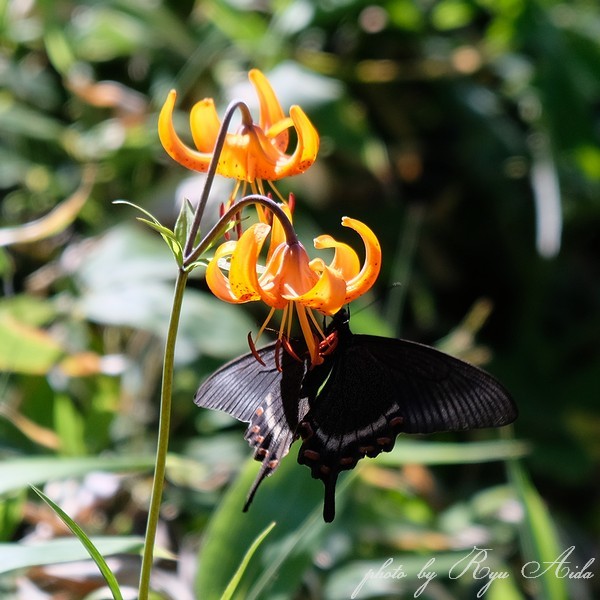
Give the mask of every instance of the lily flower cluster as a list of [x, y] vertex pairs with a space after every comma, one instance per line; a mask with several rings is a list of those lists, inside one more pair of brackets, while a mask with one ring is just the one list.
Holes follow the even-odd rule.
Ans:
[[[257, 68], [249, 71], [249, 79], [258, 96], [260, 108], [259, 123], [253, 123], [245, 104], [240, 105], [243, 115], [243, 121], [237, 133], [228, 133], [219, 157], [217, 174], [250, 184], [252, 191], [264, 193], [262, 181], [272, 182], [304, 172], [315, 162], [319, 147], [319, 134], [301, 108], [295, 105], [290, 108], [290, 116], [286, 116], [267, 78]], [[189, 148], [178, 136], [173, 125], [173, 113], [176, 100], [176, 91], [172, 89], [161, 111], [158, 122], [159, 136], [164, 148], [173, 159], [191, 170], [206, 172], [211, 162], [221, 123], [212, 98], [206, 98], [196, 103], [190, 111], [190, 129], [196, 149]], [[286, 153], [289, 142], [289, 130], [293, 126], [298, 142], [292, 155]]]
[[[363, 265], [354, 249], [328, 235], [321, 235], [314, 240], [315, 249], [334, 249], [333, 259], [327, 265], [322, 258], [311, 259], [292, 226], [292, 203], [283, 200], [275, 206], [271, 199], [255, 196], [236, 201], [235, 196], [240, 186], [250, 185], [252, 192], [264, 194], [264, 181], [274, 188], [272, 182], [306, 171], [315, 161], [319, 145], [319, 134], [299, 105], [290, 107], [290, 115], [286, 116], [268, 80], [260, 71], [252, 69], [249, 78], [259, 98], [260, 114], [258, 123], [253, 122], [246, 104], [238, 104], [242, 114], [242, 125], [236, 133], [227, 132], [219, 148], [221, 124], [212, 99], [204, 99], [194, 104], [190, 114], [191, 133], [196, 149], [188, 147], [176, 133], [172, 121], [177, 92], [171, 91], [161, 111], [159, 119], [159, 136], [166, 151], [175, 161], [190, 169], [206, 173], [213, 160], [217, 161], [216, 174], [237, 180], [225, 220], [238, 205], [241, 209], [253, 201], [263, 207], [258, 212], [259, 220], [238, 235], [238, 239], [226, 241], [217, 247], [206, 269], [206, 283], [215, 296], [224, 301], [237, 304], [262, 300], [271, 309], [258, 334], [262, 333], [276, 310], [284, 310], [277, 339], [284, 342], [292, 336], [292, 323], [296, 314], [313, 366], [322, 362], [324, 334], [313, 311], [331, 317], [345, 305], [368, 291], [378, 276], [381, 264], [381, 249], [375, 234], [363, 222], [347, 217], [342, 218], [342, 225], [355, 231], [361, 238], [365, 249]], [[296, 146], [292, 153], [288, 153], [289, 128], [295, 129]], [[263, 265], [260, 259], [269, 236], [268, 250]]]

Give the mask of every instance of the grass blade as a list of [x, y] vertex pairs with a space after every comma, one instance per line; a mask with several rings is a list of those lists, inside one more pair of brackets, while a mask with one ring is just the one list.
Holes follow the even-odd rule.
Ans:
[[272, 530], [275, 527], [276, 523], [272, 522], [254, 541], [245, 554], [238, 568], [223, 594], [221, 600], [230, 600], [238, 585], [244, 572], [249, 564], [250, 560], [257, 549], [266, 537]]
[[89, 538], [81, 528], [55, 503], [40, 490], [34, 486], [31, 487], [39, 497], [51, 507], [72, 532], [79, 540], [86, 549], [98, 567], [110, 590], [113, 596], [114, 600], [123, 600], [117, 580], [103, 557]]
[[[522, 504], [524, 512], [524, 518], [522, 534], [522, 541], [523, 551], [526, 561], [534, 561], [541, 565], [553, 563], [561, 553], [558, 536], [553, 521], [547, 508], [519, 462], [515, 460], [508, 462], [508, 470], [509, 476]], [[568, 600], [569, 596], [565, 579], [556, 576], [555, 570], [549, 569], [529, 581], [534, 584], [536, 590], [535, 597], [546, 600]]]

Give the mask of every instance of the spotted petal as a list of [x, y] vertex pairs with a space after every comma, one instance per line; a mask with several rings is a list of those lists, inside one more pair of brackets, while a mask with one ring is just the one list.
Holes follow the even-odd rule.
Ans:
[[271, 227], [264, 223], [255, 223], [244, 232], [238, 241], [235, 249], [232, 253], [229, 277], [229, 284], [234, 295], [242, 302], [261, 299], [257, 271], [257, 264], [262, 247]]
[[205, 274], [207, 284], [212, 293], [218, 298], [224, 301], [232, 303], [239, 303], [240, 301], [236, 295], [232, 292], [228, 278], [223, 275], [219, 263], [227, 256], [231, 255], [235, 249], [237, 241], [230, 241], [224, 243], [218, 247], [212, 260], [208, 263]]
[[[226, 242], [217, 249], [213, 258], [207, 266], [205, 275], [207, 284], [212, 293], [220, 299], [232, 303], [242, 303], [261, 299], [258, 289], [258, 279], [256, 271], [258, 258], [263, 244], [270, 230], [269, 225], [262, 223], [256, 223], [245, 231], [239, 240]], [[228, 278], [222, 273], [219, 262], [227, 256], [231, 256]]]

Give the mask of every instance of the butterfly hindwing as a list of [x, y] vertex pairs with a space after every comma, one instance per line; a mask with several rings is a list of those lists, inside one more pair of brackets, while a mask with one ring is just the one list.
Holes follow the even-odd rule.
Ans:
[[281, 354], [281, 373], [275, 364], [276, 349], [274, 344], [257, 351], [265, 366], [261, 365], [253, 354], [249, 353], [226, 364], [207, 379], [200, 387], [194, 399], [198, 406], [224, 411], [239, 420], [249, 423], [245, 437], [251, 447], [255, 449], [254, 458], [261, 463], [260, 471], [248, 495], [244, 510], [248, 508], [260, 483], [276, 469], [294, 441], [297, 425], [306, 413], [307, 403], [301, 399], [300, 388], [305, 372], [305, 363], [297, 361], [286, 353]]
[[330, 360], [330, 368], [319, 390], [317, 381], [312, 381], [313, 374], [309, 372], [304, 384], [314, 392], [308, 396], [310, 409], [298, 428], [303, 440], [298, 456], [298, 462], [309, 466], [313, 477], [321, 479], [325, 486], [324, 520], [331, 522], [335, 515], [334, 495], [337, 478], [340, 471], [352, 469], [363, 456], [373, 457], [383, 451], [389, 451], [393, 448], [396, 437], [402, 430], [403, 420], [399, 406], [394, 400], [394, 387], [384, 367], [352, 344], [338, 347], [337, 352]]

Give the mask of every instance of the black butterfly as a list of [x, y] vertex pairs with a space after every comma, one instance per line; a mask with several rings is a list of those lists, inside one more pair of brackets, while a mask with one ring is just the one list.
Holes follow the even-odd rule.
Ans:
[[[276, 469], [294, 441], [302, 437], [297, 462], [311, 467], [312, 477], [322, 480], [325, 486], [324, 521], [331, 522], [335, 515], [335, 485], [340, 471], [352, 469], [363, 456], [371, 457], [392, 450], [398, 433], [427, 433], [504, 426], [517, 418], [517, 409], [510, 395], [498, 381], [482, 370], [427, 346], [405, 340], [366, 335], [355, 335], [350, 331], [348, 313], [343, 310], [335, 314], [325, 334], [335, 337], [338, 345], [329, 353], [325, 353], [322, 364], [309, 370], [308, 359], [297, 360], [306, 355], [306, 345], [300, 340], [290, 340], [295, 357], [272, 344], [258, 351], [265, 367], [250, 353], [233, 360], [214, 373], [200, 386], [194, 400], [198, 406], [221, 410], [249, 424], [245, 438], [255, 450], [254, 458], [263, 464], [249, 494], [243, 511], [248, 508], [260, 483]], [[277, 350], [281, 351], [281, 372], [276, 363]]]

